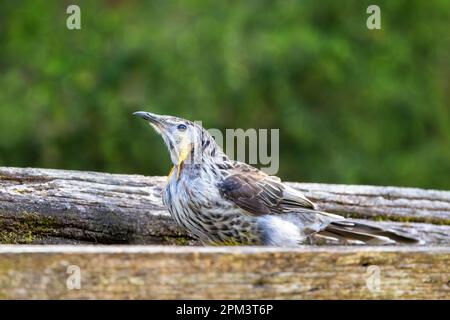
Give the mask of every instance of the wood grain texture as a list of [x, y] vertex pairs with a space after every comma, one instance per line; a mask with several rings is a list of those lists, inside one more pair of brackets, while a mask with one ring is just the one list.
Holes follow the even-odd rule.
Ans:
[[[166, 181], [166, 177], [146, 177], [138, 175], [128, 175], [44, 169], [0, 167], [0, 243], [50, 243], [161, 244], [197, 244], [184, 231], [177, 227], [163, 206], [161, 200], [161, 191]], [[413, 233], [423, 239], [430, 245], [450, 245], [450, 192], [409, 188], [295, 183], [288, 184], [303, 192], [323, 210], [365, 220], [375, 220], [386, 227]]]
[[[1, 245], [0, 250], [0, 298], [15, 299], [61, 299], [65, 298], [78, 299], [289, 299], [450, 299], [450, 247], [436, 247], [432, 250], [422, 247], [328, 247], [307, 246], [294, 249], [251, 247], [187, 247], [153, 246], [34, 246]], [[81, 289], [68, 290], [66, 283], [68, 277], [67, 268], [71, 265], [79, 266], [81, 273]], [[380, 279], [379, 286], [373, 286], [371, 278], [373, 267], [379, 270]]]

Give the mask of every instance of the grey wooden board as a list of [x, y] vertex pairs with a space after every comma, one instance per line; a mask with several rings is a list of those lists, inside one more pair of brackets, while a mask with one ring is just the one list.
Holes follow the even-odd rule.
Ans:
[[[432, 251], [425, 247], [355, 247], [305, 246], [293, 249], [264, 247], [197, 247], [153, 246], [106, 246], [0, 245], [0, 298], [9, 299], [213, 299], [450, 299], [450, 247], [434, 247]], [[80, 289], [75, 289], [77, 282], [72, 276], [80, 275]]]

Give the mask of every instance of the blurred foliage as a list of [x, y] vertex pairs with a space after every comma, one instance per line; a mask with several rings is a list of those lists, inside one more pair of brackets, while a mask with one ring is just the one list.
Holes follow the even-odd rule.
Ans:
[[[3, 0], [0, 9], [0, 165], [44, 167], [164, 175], [170, 170], [169, 157], [161, 139], [131, 113], [140, 109], [202, 121], [206, 128], [280, 128], [280, 176], [286, 180], [340, 183], [397, 185], [450, 189], [450, 2], [446, 0], [420, 1], [376, 1], [381, 8], [382, 30], [366, 29], [366, 8], [373, 1], [288, 1], [124, 1], [25, 1]], [[66, 27], [66, 9], [69, 4], [78, 4], [81, 8], [82, 30], [69, 31]]]

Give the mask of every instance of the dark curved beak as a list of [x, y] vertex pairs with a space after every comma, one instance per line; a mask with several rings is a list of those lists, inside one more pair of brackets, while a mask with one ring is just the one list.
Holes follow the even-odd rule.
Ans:
[[134, 112], [133, 115], [137, 116], [154, 124], [161, 124], [161, 116], [149, 112], [141, 111], [137, 111], [139, 112]]

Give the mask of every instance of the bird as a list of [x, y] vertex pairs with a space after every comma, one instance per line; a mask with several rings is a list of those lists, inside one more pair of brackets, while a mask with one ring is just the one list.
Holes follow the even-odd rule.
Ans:
[[352, 244], [381, 245], [399, 243], [409, 244], [419, 242], [415, 238], [392, 230], [355, 221], [336, 214], [320, 211], [317, 206], [301, 192], [282, 182], [280, 178], [266, 173], [248, 164], [230, 159], [209, 133], [199, 123], [173, 116], [156, 114], [144, 111], [139, 111], [132, 114], [147, 121], [162, 138], [169, 151], [173, 166], [167, 178], [167, 183], [162, 192], [162, 201], [176, 223], [204, 245], [252, 245], [292, 247], [307, 243], [312, 236]]

